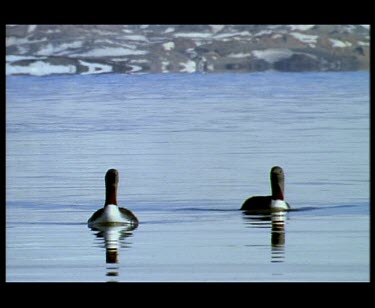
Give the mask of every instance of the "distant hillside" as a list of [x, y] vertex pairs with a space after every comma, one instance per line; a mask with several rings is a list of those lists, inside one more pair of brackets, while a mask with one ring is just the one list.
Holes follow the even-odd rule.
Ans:
[[204, 72], [208, 73], [229, 72], [254, 72], [272, 70], [288, 72], [317, 71], [344, 71], [367, 70], [369, 66], [369, 51], [370, 39], [369, 28], [359, 25], [6, 25], [6, 75], [23, 74], [33, 75], [66, 74], [133, 73], [187, 73]]

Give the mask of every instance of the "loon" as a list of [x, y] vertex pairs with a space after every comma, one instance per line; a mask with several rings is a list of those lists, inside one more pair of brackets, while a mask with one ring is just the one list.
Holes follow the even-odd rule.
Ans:
[[270, 196], [254, 196], [247, 199], [242, 205], [241, 210], [262, 211], [266, 210], [274, 211], [278, 211], [282, 210], [286, 211], [290, 209], [290, 207], [288, 203], [284, 201], [284, 173], [282, 168], [278, 166], [273, 166], [270, 172], [270, 179], [271, 183], [272, 195]]
[[88, 223], [89, 227], [100, 225], [104, 226], [115, 225], [133, 225], [134, 227], [138, 226], [138, 220], [136, 216], [129, 210], [122, 207], [118, 207], [117, 202], [117, 190], [119, 178], [119, 172], [115, 169], [109, 169], [105, 175], [106, 195], [104, 207], [98, 210], [89, 218]]

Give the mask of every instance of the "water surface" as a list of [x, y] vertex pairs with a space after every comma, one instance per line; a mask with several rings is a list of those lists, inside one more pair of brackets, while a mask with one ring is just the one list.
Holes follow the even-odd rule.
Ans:
[[[6, 281], [369, 281], [369, 74], [364, 72], [351, 73], [277, 73], [193, 75], [141, 75], [55, 76], [45, 77], [7, 76], [6, 84]], [[118, 203], [134, 211], [141, 223], [136, 230], [92, 230], [87, 227], [87, 218], [104, 203], [104, 174], [111, 167], [120, 171]], [[286, 175], [286, 198], [294, 210], [283, 217], [281, 229], [272, 222], [274, 217], [247, 215], [238, 210], [245, 199], [251, 195], [269, 194], [269, 169], [275, 165], [282, 166]], [[108, 256], [114, 252], [118, 253], [115, 259]]]

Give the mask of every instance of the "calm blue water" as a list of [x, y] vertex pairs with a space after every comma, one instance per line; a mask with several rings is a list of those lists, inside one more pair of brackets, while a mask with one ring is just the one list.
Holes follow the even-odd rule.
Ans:
[[[247, 74], [177, 75], [103, 75], [34, 77], [26, 76], [7, 76], [6, 84], [6, 281], [369, 281], [369, 73], [269, 73]], [[120, 171], [118, 203], [132, 210], [141, 222], [136, 230], [92, 230], [87, 227], [86, 221], [104, 202], [104, 174], [111, 167]], [[245, 199], [252, 195], [264, 195], [270, 193], [269, 170], [274, 165], [282, 166], [286, 175], [285, 196], [295, 211], [275, 220], [282, 220], [282, 230], [275, 230], [274, 217], [248, 216], [238, 210]], [[117, 252], [116, 263], [105, 262], [109, 250]]]

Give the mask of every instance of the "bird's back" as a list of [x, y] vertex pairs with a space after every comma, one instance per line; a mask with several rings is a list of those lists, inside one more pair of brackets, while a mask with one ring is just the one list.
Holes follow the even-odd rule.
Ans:
[[271, 209], [271, 196], [255, 196], [248, 198], [243, 204], [241, 208], [241, 210], [267, 210]]

